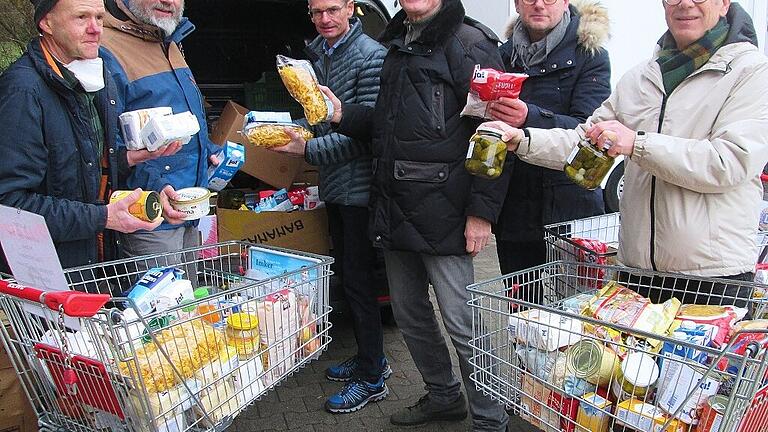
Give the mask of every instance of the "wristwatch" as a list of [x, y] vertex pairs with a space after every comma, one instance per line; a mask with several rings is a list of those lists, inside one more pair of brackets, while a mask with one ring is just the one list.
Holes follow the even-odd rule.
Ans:
[[642, 130], [638, 130], [637, 132], [636, 130], [636, 135], [634, 141], [634, 146], [636, 147], [639, 145], [643, 145], [647, 139], [648, 136], [646, 132]]

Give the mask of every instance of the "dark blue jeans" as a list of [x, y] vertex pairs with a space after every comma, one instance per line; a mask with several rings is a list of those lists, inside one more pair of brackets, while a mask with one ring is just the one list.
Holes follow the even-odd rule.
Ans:
[[372, 278], [375, 261], [375, 251], [368, 237], [368, 227], [369, 213], [367, 208], [361, 207], [327, 204], [329, 226], [333, 244], [333, 254], [337, 264], [335, 268], [342, 280], [345, 296], [351, 310], [353, 321], [353, 328], [358, 348], [359, 366], [356, 377], [371, 381], [377, 379], [382, 371], [380, 369], [380, 360], [383, 356], [383, 335], [376, 288]]

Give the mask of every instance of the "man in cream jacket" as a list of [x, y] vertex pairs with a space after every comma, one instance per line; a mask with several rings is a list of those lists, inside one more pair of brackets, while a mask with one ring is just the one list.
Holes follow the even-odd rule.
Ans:
[[[621, 203], [620, 262], [630, 267], [700, 276], [751, 280], [757, 254], [755, 237], [762, 196], [761, 171], [768, 160], [768, 59], [757, 49], [757, 38], [750, 17], [739, 5], [728, 0], [663, 0], [668, 30], [660, 39], [653, 58], [629, 71], [619, 82], [615, 91], [584, 124], [572, 130], [517, 129], [500, 122], [493, 122], [493, 126], [504, 128], [508, 147], [526, 162], [562, 170], [567, 157], [579, 139], [579, 129], [586, 130], [587, 137], [612, 156], [625, 155], [625, 184]], [[696, 303], [718, 301], [697, 295]]]

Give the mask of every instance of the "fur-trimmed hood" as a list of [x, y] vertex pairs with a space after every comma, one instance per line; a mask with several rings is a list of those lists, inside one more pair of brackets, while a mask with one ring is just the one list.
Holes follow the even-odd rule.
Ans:
[[[584, 48], [588, 52], [593, 53], [602, 48], [606, 42], [610, 39], [610, 21], [608, 11], [598, 0], [571, 0], [569, 6], [571, 14], [577, 13], [580, 17], [580, 23], [577, 31], [578, 39], [578, 44]], [[508, 24], [505, 30], [505, 38], [510, 38], [515, 25], [520, 16], [515, 16]]]

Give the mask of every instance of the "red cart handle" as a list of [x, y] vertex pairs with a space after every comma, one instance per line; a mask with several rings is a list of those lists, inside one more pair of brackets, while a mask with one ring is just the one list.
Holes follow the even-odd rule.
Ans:
[[92, 294], [73, 291], [46, 291], [9, 282], [4, 280], [0, 280], [0, 293], [12, 296], [43, 304], [54, 311], [59, 311], [59, 307], [63, 308], [64, 313], [71, 317], [92, 317], [112, 298], [106, 294]]

